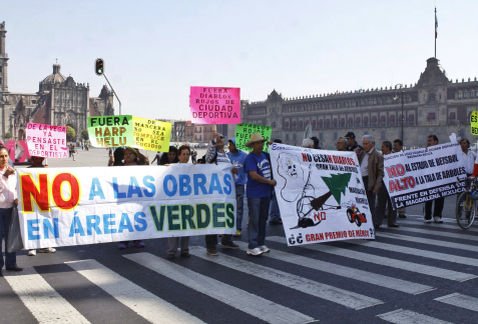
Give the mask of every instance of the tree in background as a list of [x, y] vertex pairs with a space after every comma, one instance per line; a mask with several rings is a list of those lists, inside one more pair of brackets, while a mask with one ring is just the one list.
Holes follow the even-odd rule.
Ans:
[[81, 134], [81, 138], [86, 141], [87, 140], [89, 139], [88, 131], [85, 129], [86, 130], [82, 130]]
[[67, 140], [68, 142], [72, 142], [76, 141], [76, 132], [74, 128], [68, 125], [66, 126], [67, 128], [66, 134]]

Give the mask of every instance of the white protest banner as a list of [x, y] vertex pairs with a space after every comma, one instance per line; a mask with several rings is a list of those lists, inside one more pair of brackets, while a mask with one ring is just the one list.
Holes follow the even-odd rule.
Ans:
[[177, 164], [169, 166], [144, 166], [65, 168], [19, 168], [17, 173], [19, 178], [18, 192], [19, 202], [18, 207], [22, 240], [26, 249], [134, 240], [165, 237], [190, 236], [210, 234], [234, 234], [236, 226], [236, 202], [234, 181], [231, 171], [232, 166], [212, 165]]
[[463, 191], [464, 183], [459, 181], [459, 178], [467, 175], [461, 161], [457, 158], [457, 150], [460, 149], [458, 143], [446, 143], [429, 147], [394, 153], [384, 156], [384, 181], [391, 198], [394, 209], [414, 205], [438, 198], [456, 194]]
[[66, 138], [66, 126], [59, 126], [37, 123], [27, 123], [26, 128], [26, 140], [30, 156], [36, 156], [48, 158], [68, 158], [68, 150]]
[[345, 152], [309, 149], [281, 144], [273, 143], [270, 148], [271, 161], [274, 178], [277, 182], [275, 189], [287, 241], [289, 246], [352, 239], [375, 239], [375, 234], [371, 214], [356, 154], [352, 152]]

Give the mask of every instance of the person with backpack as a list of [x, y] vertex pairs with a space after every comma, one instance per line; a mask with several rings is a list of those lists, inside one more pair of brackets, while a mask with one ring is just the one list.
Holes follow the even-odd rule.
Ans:
[[[224, 149], [225, 144], [223, 134], [217, 133], [214, 137], [209, 146], [206, 153], [205, 158], [206, 163], [213, 164], [227, 164], [231, 165], [231, 162]], [[218, 236], [215, 234], [205, 235], [205, 240], [207, 252], [208, 255], [214, 256], [218, 256], [217, 250]], [[240, 248], [232, 240], [232, 235], [228, 234], [224, 234], [222, 237], [221, 244], [223, 248], [236, 249]]]

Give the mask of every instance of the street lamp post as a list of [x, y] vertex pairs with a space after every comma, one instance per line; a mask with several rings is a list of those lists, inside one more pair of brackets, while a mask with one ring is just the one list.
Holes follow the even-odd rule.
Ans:
[[400, 139], [404, 142], [404, 108], [404, 92], [402, 89], [401, 94], [401, 135]]
[[[404, 86], [401, 84], [396, 84], [395, 87], [399, 86], [400, 88], [400, 96], [401, 110], [401, 114], [400, 133], [400, 139], [404, 142], [404, 100], [404, 92], [402, 88]], [[399, 98], [397, 94], [394, 98], [394, 100], [398, 100]]]

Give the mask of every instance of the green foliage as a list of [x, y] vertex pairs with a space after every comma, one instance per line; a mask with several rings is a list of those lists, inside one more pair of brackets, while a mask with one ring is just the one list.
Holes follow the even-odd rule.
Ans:
[[72, 142], [76, 141], [76, 132], [74, 128], [68, 125], [67, 126], [66, 125], [67, 129], [66, 135], [67, 139], [68, 142]]
[[12, 134], [10, 132], [6, 132], [4, 138], [7, 139], [11, 139], [12, 138]]
[[89, 138], [88, 132], [85, 128], [84, 130], [82, 130], [81, 134], [81, 138], [84, 140], [88, 140]]

